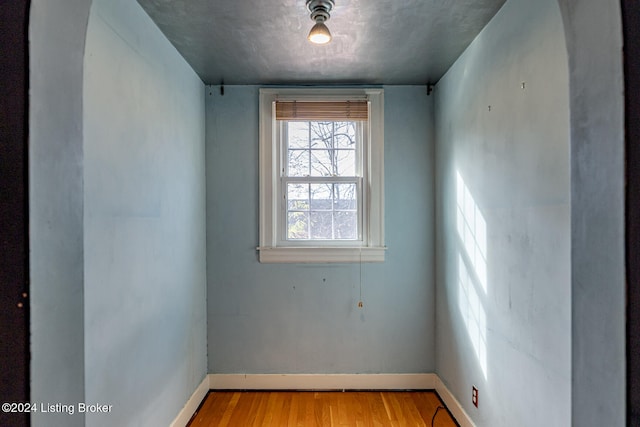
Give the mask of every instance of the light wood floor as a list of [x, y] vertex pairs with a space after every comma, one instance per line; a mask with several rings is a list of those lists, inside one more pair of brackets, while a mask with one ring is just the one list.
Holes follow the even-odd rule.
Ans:
[[193, 427], [216, 426], [398, 426], [432, 426], [432, 418], [434, 427], [454, 427], [459, 426], [434, 391], [382, 392], [339, 392], [241, 391], [211, 391], [188, 426]]

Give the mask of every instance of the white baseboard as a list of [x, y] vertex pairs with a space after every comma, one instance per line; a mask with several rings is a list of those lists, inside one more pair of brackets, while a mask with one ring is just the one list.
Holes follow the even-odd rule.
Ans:
[[336, 390], [436, 390], [449, 410], [456, 419], [461, 427], [475, 427], [474, 423], [457, 400], [438, 376], [432, 373], [425, 374], [209, 374], [198, 387], [170, 427], [185, 427], [209, 390]]
[[436, 384], [435, 389], [451, 413], [460, 425], [462, 427], [475, 427], [475, 425], [460, 403], [449, 390], [440, 378], [436, 374]]
[[280, 390], [371, 390], [435, 389], [437, 376], [433, 374], [247, 374], [209, 374], [209, 382], [211, 389], [226, 389], [230, 390], [247, 389]]
[[209, 381], [210, 381], [208, 374], [196, 389], [178, 415], [170, 425], [172, 427], [184, 427], [187, 425], [191, 418], [198, 408], [201, 402], [203, 401], [210, 389]]

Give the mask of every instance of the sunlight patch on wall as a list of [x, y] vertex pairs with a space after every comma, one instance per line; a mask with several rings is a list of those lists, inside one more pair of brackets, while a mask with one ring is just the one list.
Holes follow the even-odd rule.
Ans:
[[458, 277], [459, 289], [458, 295], [459, 303], [459, 308], [478, 361], [478, 362], [486, 380], [487, 377], [486, 321], [486, 314], [471, 277], [462, 256], [459, 256], [459, 279]]
[[457, 193], [457, 230], [473, 269], [482, 288], [485, 293], [487, 292], [487, 241], [486, 222], [459, 172], [456, 172], [457, 182], [456, 181]]
[[458, 305], [480, 367], [486, 381], [487, 375], [486, 313], [479, 292], [481, 288], [485, 296], [487, 292], [487, 237], [486, 222], [459, 172], [456, 172], [457, 228], [462, 249], [459, 255], [458, 264]]

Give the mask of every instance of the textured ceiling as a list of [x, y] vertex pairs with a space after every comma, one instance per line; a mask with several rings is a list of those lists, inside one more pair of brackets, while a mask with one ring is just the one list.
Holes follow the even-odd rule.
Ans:
[[503, 4], [505, 0], [337, 0], [327, 24], [334, 38], [328, 45], [317, 46], [308, 42], [306, 37], [312, 25], [304, 0], [137, 0], [206, 84], [292, 84], [435, 84]]

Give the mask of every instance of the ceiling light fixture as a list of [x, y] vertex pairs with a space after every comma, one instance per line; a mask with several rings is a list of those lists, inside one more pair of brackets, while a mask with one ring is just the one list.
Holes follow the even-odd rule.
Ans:
[[332, 37], [325, 23], [330, 17], [330, 12], [334, 5], [334, 0], [307, 0], [306, 5], [310, 13], [311, 21], [312, 19], [315, 23], [308, 36], [309, 41], [316, 44], [325, 44], [331, 41]]

